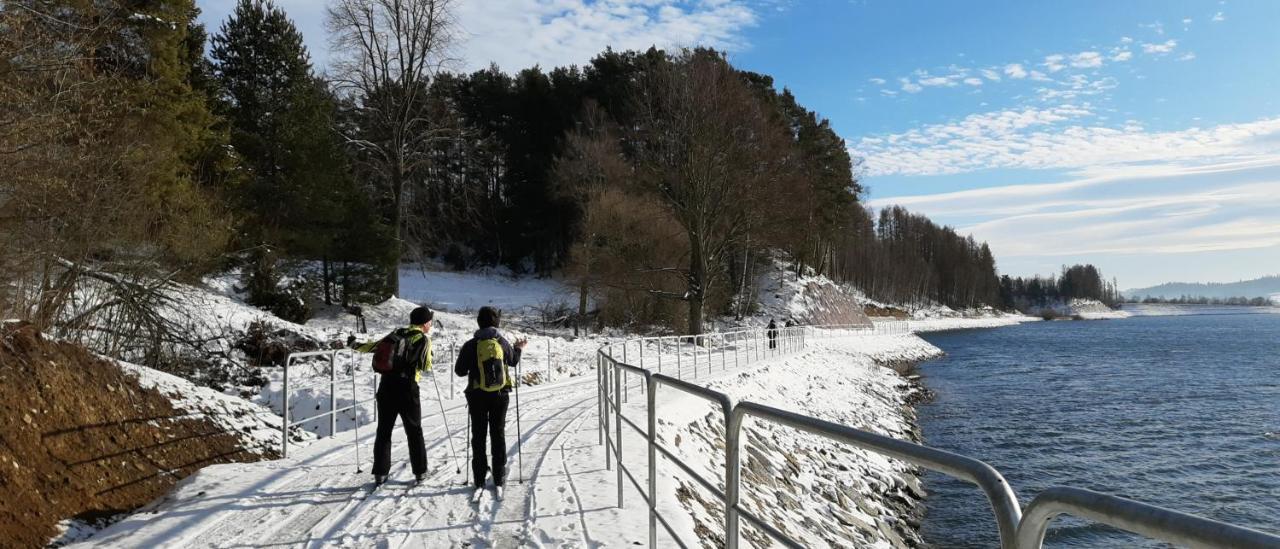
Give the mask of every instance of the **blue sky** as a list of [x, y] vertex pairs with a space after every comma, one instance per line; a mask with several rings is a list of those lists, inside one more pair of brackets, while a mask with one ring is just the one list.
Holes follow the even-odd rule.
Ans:
[[[608, 45], [616, 49], [708, 45], [727, 50], [736, 66], [772, 75], [809, 107], [829, 118], [859, 159], [872, 206], [901, 204], [991, 243], [1003, 274], [1053, 273], [1062, 263], [1092, 261], [1127, 288], [1169, 281], [1233, 281], [1280, 272], [1280, 35], [1280, 2], [1268, 0], [1106, 2], [807, 0], [464, 0], [457, 5], [463, 37], [455, 47], [461, 71], [498, 63], [504, 70], [583, 63]], [[328, 62], [322, 0], [277, 0], [298, 23], [320, 68]], [[213, 31], [235, 0], [196, 0]]]

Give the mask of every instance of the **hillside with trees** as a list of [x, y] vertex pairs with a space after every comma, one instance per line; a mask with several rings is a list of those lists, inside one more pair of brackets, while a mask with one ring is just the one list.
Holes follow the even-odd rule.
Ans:
[[1264, 301], [1268, 298], [1280, 296], [1280, 275], [1229, 283], [1167, 283], [1151, 287], [1126, 290], [1124, 294], [1131, 300], [1145, 301], [1149, 298], [1171, 302], [1201, 302], [1210, 303], [1216, 300], [1224, 302], [1233, 300], [1246, 302], [1260, 297]]
[[[59, 333], [85, 333], [92, 318], [115, 317], [125, 328], [91, 338], [108, 352], [113, 338], [161, 341], [182, 335], [153, 313], [166, 280], [196, 280], [215, 270], [237, 269], [250, 302], [291, 320], [305, 321], [313, 305], [368, 301], [397, 293], [399, 265], [429, 259], [460, 269], [501, 266], [517, 274], [564, 277], [578, 289], [573, 317], [576, 323], [645, 325], [698, 333], [706, 316], [748, 314], [755, 301], [757, 280], [774, 259], [858, 287], [870, 298], [911, 307], [940, 304], [959, 309], [1005, 304], [989, 247], [903, 209], [867, 210], [855, 159], [831, 124], [766, 75], [742, 71], [713, 49], [604, 51], [583, 66], [454, 72], [448, 52], [457, 34], [449, 1], [340, 0], [329, 6], [329, 29], [339, 54], [323, 74], [313, 67], [298, 30], [284, 11], [270, 0], [243, 0], [212, 35], [196, 23], [192, 0], [61, 4], [19, 0], [0, 13], [5, 126], [0, 129], [3, 173], [0, 223], [8, 252], [1, 265], [0, 310]], [[92, 286], [115, 295], [95, 303], [73, 300]]]

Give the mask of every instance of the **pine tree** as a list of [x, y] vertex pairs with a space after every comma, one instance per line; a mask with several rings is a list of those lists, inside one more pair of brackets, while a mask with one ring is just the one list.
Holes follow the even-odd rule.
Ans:
[[[279, 256], [323, 259], [328, 274], [328, 257], [339, 255], [335, 249], [349, 213], [344, 201], [359, 200], [334, 129], [335, 100], [323, 81], [314, 76], [301, 34], [284, 12], [270, 0], [241, 0], [213, 40], [214, 73], [231, 129], [231, 142], [249, 170], [246, 183], [235, 192], [246, 219], [243, 244], [255, 250], [249, 276], [248, 286], [253, 290], [251, 299], [261, 305], [273, 305], [276, 282], [274, 263]], [[326, 298], [332, 278], [325, 276]]]

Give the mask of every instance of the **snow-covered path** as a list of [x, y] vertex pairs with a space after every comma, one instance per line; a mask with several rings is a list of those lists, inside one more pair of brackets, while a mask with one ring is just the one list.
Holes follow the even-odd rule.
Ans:
[[[470, 503], [472, 491], [467, 483], [466, 408], [463, 398], [443, 401], [457, 461], [452, 454], [433, 391], [424, 378], [423, 409], [429, 466], [427, 481], [415, 486], [411, 482], [406, 445], [400, 429], [394, 434], [392, 479], [380, 489], [372, 490], [369, 468], [374, 435], [372, 425], [360, 428], [359, 459], [363, 473], [357, 473], [357, 450], [351, 430], [291, 451], [290, 458], [268, 462], [211, 466], [182, 482], [172, 494], [105, 530], [86, 542], [95, 546], [128, 547], [169, 546], [202, 547], [327, 546], [431, 547], [588, 546], [604, 541], [590, 532], [596, 524], [609, 532], [602, 537], [613, 543], [624, 535], [608, 525], [617, 522], [616, 485], [596, 486], [615, 477], [604, 473], [604, 449], [596, 443], [598, 418], [594, 376], [586, 375], [556, 383], [525, 388], [520, 394], [520, 435], [517, 441], [514, 402], [508, 418], [509, 479], [504, 500], [497, 502], [489, 491], [478, 505]], [[733, 369], [733, 357], [716, 354], [714, 368], [718, 373]], [[692, 376], [695, 369], [690, 355], [685, 356], [681, 375]], [[708, 374], [705, 353], [696, 367], [703, 378]], [[642, 405], [644, 398], [631, 398], [632, 405]], [[628, 390], [639, 396], [638, 382]], [[758, 368], [765, 360], [742, 368]], [[629, 537], [645, 539], [640, 531]]]

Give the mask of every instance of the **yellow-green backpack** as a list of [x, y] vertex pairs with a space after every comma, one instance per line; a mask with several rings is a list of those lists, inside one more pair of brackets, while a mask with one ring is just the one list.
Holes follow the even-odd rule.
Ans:
[[478, 362], [478, 377], [475, 388], [488, 392], [498, 392], [508, 385], [509, 379], [502, 346], [497, 338], [478, 340], [476, 344], [476, 354]]

